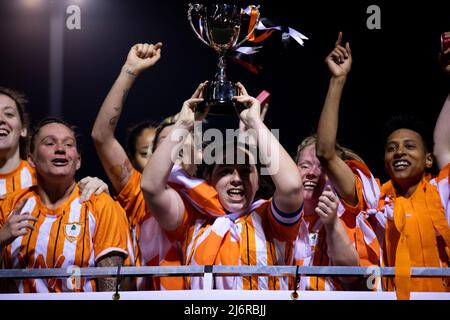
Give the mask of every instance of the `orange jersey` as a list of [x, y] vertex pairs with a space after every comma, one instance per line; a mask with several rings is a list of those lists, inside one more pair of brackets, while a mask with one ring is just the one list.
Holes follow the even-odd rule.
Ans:
[[140, 186], [141, 173], [134, 169], [127, 183], [117, 196], [117, 200], [124, 210], [128, 219], [131, 228], [136, 264], [142, 266], [142, 262], [138, 242], [140, 230], [140, 225], [147, 219], [151, 217], [150, 213], [145, 203]]
[[4, 195], [27, 188], [36, 184], [36, 176], [34, 168], [29, 165], [27, 161], [21, 159], [19, 166], [11, 172], [4, 174], [0, 174], [0, 196]]
[[[197, 201], [204, 202], [200, 197], [194, 200], [183, 193], [185, 209], [182, 224], [175, 230], [168, 233], [174, 238], [182, 242], [184, 265], [288, 265], [293, 263], [293, 244], [297, 234], [301, 216], [302, 208], [292, 214], [286, 214], [277, 209], [273, 200], [258, 200], [244, 213], [227, 214], [201, 211], [196, 206]], [[229, 277], [215, 277], [215, 287], [219, 289], [288, 290], [288, 279], [281, 277], [229, 276]], [[185, 289], [199, 289], [203, 287], [202, 278], [193, 277], [185, 281]], [[204, 199], [211, 199], [216, 197], [214, 188], [203, 185], [203, 193], [209, 190], [210, 194], [204, 194]], [[198, 192], [196, 196], [201, 196]]]
[[[326, 232], [324, 227], [317, 214], [308, 216], [304, 216], [294, 248], [294, 264], [301, 266], [327, 266], [331, 265], [331, 260], [327, 252]], [[338, 278], [332, 277], [302, 276], [298, 284], [298, 289], [301, 290], [325, 291], [338, 290], [343, 290]], [[341, 223], [345, 226], [345, 224], [341, 218]], [[350, 231], [346, 230], [348, 235]]]
[[[157, 221], [152, 217], [144, 199], [140, 186], [141, 173], [133, 169], [133, 173], [125, 186], [121, 191], [117, 198], [118, 201], [125, 211], [131, 228], [136, 265], [153, 266], [177, 266], [181, 265], [181, 258], [179, 246], [168, 239], [166, 234], [159, 225]], [[142, 278], [138, 280], [138, 290], [173, 290], [182, 289], [182, 278], [178, 277], [153, 277], [151, 278]]]
[[438, 177], [430, 182], [425, 178], [420, 182], [412, 195], [408, 198], [397, 196], [391, 181], [382, 186], [382, 196], [380, 200], [380, 205], [387, 217], [386, 226], [384, 261], [385, 266], [396, 266], [396, 279], [388, 279], [382, 283], [386, 290], [397, 290], [397, 296], [402, 299], [408, 299], [410, 291], [429, 291], [433, 292], [450, 291], [450, 284], [446, 278], [410, 278], [410, 267], [449, 267], [450, 230], [446, 215], [449, 199], [448, 194], [449, 186], [448, 182], [450, 163], [440, 172]]
[[[355, 174], [356, 188], [358, 199], [364, 199], [355, 206], [351, 206], [341, 199], [338, 209], [338, 215], [347, 235], [358, 253], [359, 259], [359, 266], [364, 266], [379, 265], [380, 253], [379, 243], [377, 239], [373, 222], [374, 217], [368, 214], [368, 207], [375, 208], [378, 204], [378, 193], [372, 191], [379, 190], [378, 185], [366, 167], [360, 162], [352, 161], [347, 163]], [[331, 260], [327, 252], [326, 233], [323, 225], [317, 215], [305, 216], [304, 220], [301, 225], [295, 248], [295, 264], [303, 266], [327, 266], [331, 265]], [[301, 277], [299, 285], [299, 290], [342, 290], [343, 288], [337, 277]]]
[[[374, 183], [369, 183], [367, 179], [360, 182], [364, 185], [363, 189], [373, 189], [372, 197], [367, 197], [365, 193], [358, 192], [358, 208], [366, 208], [367, 221], [373, 228], [373, 234], [364, 233], [369, 235], [369, 240], [376, 236], [380, 249], [380, 265], [397, 268], [395, 278], [383, 279], [382, 284], [384, 290], [392, 291], [396, 290], [398, 299], [408, 299], [410, 291], [449, 291], [446, 279], [436, 278], [410, 278], [410, 267], [444, 267], [448, 266], [450, 242], [450, 231], [448, 223], [449, 199], [449, 164], [442, 170], [437, 178], [430, 180], [426, 175], [418, 185], [414, 193], [408, 198], [397, 196], [391, 180], [378, 189]], [[373, 205], [373, 194], [378, 194], [378, 203], [375, 211]]]
[[[10, 213], [22, 200], [27, 199], [21, 213], [29, 213], [39, 220], [34, 223], [34, 230], [29, 232], [24, 236], [17, 237], [11, 244], [6, 247], [5, 267], [12, 269], [35, 268], [67, 268], [73, 270], [73, 266], [84, 267], [94, 267], [100, 258], [112, 252], [116, 252], [127, 258], [129, 250], [129, 238], [128, 227], [123, 209], [106, 194], [93, 195], [90, 200], [80, 204], [78, 187], [76, 186], [68, 199], [56, 210], [49, 209], [42, 204], [36, 191], [36, 186], [11, 194], [0, 206], [0, 224], [2, 228]], [[29, 279], [16, 282], [18, 291], [26, 292], [96, 291], [96, 284], [94, 279], [82, 278], [78, 288], [66, 279]]]

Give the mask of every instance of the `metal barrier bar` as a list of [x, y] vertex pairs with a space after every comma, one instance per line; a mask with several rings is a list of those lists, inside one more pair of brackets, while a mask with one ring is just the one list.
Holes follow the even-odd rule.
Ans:
[[[121, 267], [120, 276], [135, 276], [139, 277], [148, 276], [203, 276], [207, 273], [211, 273], [215, 276], [295, 276], [297, 267], [295, 266], [175, 266], [170, 267], [148, 266], [143, 266], [139, 267]], [[42, 269], [4, 269], [0, 270], [0, 279], [5, 278], [17, 279], [36, 278], [67, 278], [73, 276], [75, 272], [77, 276], [94, 278], [107, 277], [117, 277], [117, 267], [99, 267], [79, 268], [72, 266], [68, 268]], [[380, 268], [375, 266], [369, 267], [315, 266], [302, 266], [298, 268], [298, 274], [302, 276], [367, 276], [374, 275], [384, 277], [393, 277], [395, 274], [395, 268], [391, 267]], [[411, 277], [445, 277], [450, 276], [450, 268], [419, 268], [415, 267], [411, 269]]]

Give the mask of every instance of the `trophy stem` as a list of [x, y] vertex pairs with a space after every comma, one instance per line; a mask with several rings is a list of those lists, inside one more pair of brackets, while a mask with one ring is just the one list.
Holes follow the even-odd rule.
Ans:
[[227, 79], [225, 71], [226, 63], [225, 59], [225, 55], [223, 54], [221, 54], [219, 58], [218, 66], [219, 68], [217, 76], [217, 79], [220, 81], [224, 81]]

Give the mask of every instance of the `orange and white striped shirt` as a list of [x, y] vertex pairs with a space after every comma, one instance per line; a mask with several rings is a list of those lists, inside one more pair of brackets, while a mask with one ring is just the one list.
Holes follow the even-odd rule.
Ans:
[[[57, 210], [48, 209], [40, 200], [35, 187], [12, 193], [0, 206], [0, 226], [3, 227], [10, 213], [22, 200], [27, 199], [21, 213], [27, 212], [39, 219], [34, 224], [34, 230], [23, 236], [17, 237], [11, 244], [6, 247], [5, 262], [5, 267], [12, 269], [35, 268], [67, 268], [72, 271], [74, 266], [83, 267], [94, 267], [99, 259], [108, 253], [115, 252], [127, 257], [129, 253], [129, 233], [126, 218], [122, 208], [112, 199], [104, 193], [97, 196], [93, 195], [89, 201], [79, 204], [79, 190], [77, 185], [70, 196]], [[37, 292], [92, 291], [96, 291], [96, 284], [94, 279], [82, 278], [78, 288], [65, 279], [29, 279], [15, 282], [20, 293]]]
[[[360, 261], [359, 266], [366, 266], [379, 265], [380, 257], [380, 247], [375, 230], [375, 216], [379, 195], [379, 189], [378, 184], [364, 164], [356, 161], [348, 161], [347, 163], [355, 174], [356, 188], [358, 199], [363, 199], [355, 206], [351, 206], [341, 199], [338, 209], [338, 216], [348, 236], [358, 253]], [[295, 264], [303, 266], [329, 266], [332, 262], [327, 253], [326, 233], [324, 227], [317, 215], [305, 216], [300, 227], [300, 231], [295, 246]], [[337, 277], [309, 277], [301, 277], [299, 285], [299, 290], [344, 290]]]
[[[192, 184], [190, 192], [180, 192], [183, 198], [185, 209], [183, 220], [181, 224], [175, 231], [168, 232], [172, 238], [182, 242], [184, 264], [189, 265], [289, 265], [293, 263], [293, 245], [298, 232], [303, 207], [294, 213], [290, 214], [283, 213], [277, 208], [273, 200], [257, 200], [244, 212], [225, 214], [223, 208], [218, 212], [219, 207], [215, 207], [218, 200], [217, 192], [203, 180], [190, 179]], [[227, 276], [223, 277], [215, 277], [215, 289], [272, 290], [288, 290], [289, 281], [288, 277], [248, 276]], [[203, 277], [185, 278], [185, 289], [203, 289]], [[194, 194], [192, 190], [198, 189]], [[203, 195], [199, 190], [203, 191]]]
[[[141, 174], [133, 168], [133, 173], [125, 186], [117, 197], [117, 200], [124, 209], [128, 218], [131, 230], [135, 255], [136, 265], [153, 266], [177, 266], [181, 265], [181, 252], [179, 242], [169, 240], [165, 231], [161, 228], [156, 220], [151, 214], [145, 202], [140, 186]], [[179, 277], [148, 277], [144, 278], [138, 278], [137, 284], [138, 290], [179, 290], [183, 288], [183, 279]]]
[[21, 159], [19, 166], [11, 172], [4, 174], [0, 174], [0, 196], [1, 196], [20, 190], [27, 188], [36, 184], [36, 176], [34, 168], [29, 165], [27, 161]]

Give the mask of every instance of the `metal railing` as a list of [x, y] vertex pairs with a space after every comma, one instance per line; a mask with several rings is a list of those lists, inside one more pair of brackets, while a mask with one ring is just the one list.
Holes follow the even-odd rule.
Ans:
[[[150, 276], [202, 276], [209, 274], [220, 276], [297, 276], [369, 276], [375, 274], [382, 277], [391, 277], [395, 276], [395, 267], [353, 267], [331, 266], [224, 266], [151, 266], [129, 267], [96, 267], [80, 268], [73, 266], [67, 268], [41, 269], [4, 269], [0, 270], [0, 279], [5, 278], [15, 279], [38, 278], [66, 278], [71, 277], [76, 269], [79, 276], [95, 278], [104, 277], [131, 276], [141, 277]], [[450, 268], [429, 268], [411, 267], [411, 277], [450, 277]]]
[[[222, 290], [213, 290], [213, 278], [217, 276], [257, 276], [262, 277], [266, 276], [277, 277], [327, 276], [352, 277], [358, 276], [363, 277], [395, 277], [395, 267], [379, 267], [375, 266], [367, 267], [316, 266], [151, 266], [129, 267], [96, 267], [82, 268], [71, 266], [66, 268], [44, 269], [0, 269], [0, 279], [13, 279], [17, 280], [28, 279], [42, 279], [55, 278], [64, 279], [76, 277], [98, 278], [107, 277], [176, 277], [185, 276], [204, 277], [204, 289], [213, 295], [205, 295], [206, 299], [214, 297], [214, 293]], [[412, 267], [411, 272], [411, 277], [450, 277], [450, 268], [426, 268]], [[148, 292], [125, 293], [125, 297], [129, 296], [133, 299], [140, 298], [140, 295], [152, 299], [171, 296], [176, 298], [179, 293], [173, 293], [160, 291]], [[384, 298], [390, 299], [395, 297], [392, 292], [380, 292], [352, 293], [341, 291], [347, 297], [368, 298], [373, 297], [377, 299]], [[240, 293], [234, 297], [242, 296], [247, 298], [256, 297], [260, 299], [266, 297], [284, 298], [286, 291], [283, 293]], [[105, 298], [104, 293], [76, 293], [82, 298]], [[0, 299], [23, 299], [25, 295], [15, 294], [1, 294]], [[442, 295], [433, 295], [431, 299], [450, 299], [450, 292]], [[55, 297], [62, 294], [49, 294], [40, 296], [46, 299]], [[339, 297], [332, 293], [326, 293], [327, 297], [334, 299]], [[196, 292], [185, 290], [198, 297], [204, 297]], [[120, 298], [118, 287], [113, 297]], [[318, 297], [322, 293], [312, 293], [308, 296]], [[72, 298], [71, 293], [65, 296], [60, 298]], [[288, 294], [293, 299], [298, 299], [292, 293]], [[421, 293], [421, 297], [426, 298], [428, 293]], [[221, 292], [218, 298], [222, 297], [224, 293]], [[121, 292], [122, 298], [125, 292]], [[26, 295], [27, 300], [30, 295]], [[304, 293], [300, 294], [305, 297]]]

